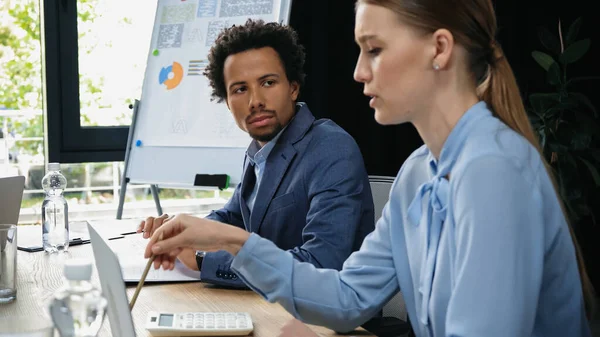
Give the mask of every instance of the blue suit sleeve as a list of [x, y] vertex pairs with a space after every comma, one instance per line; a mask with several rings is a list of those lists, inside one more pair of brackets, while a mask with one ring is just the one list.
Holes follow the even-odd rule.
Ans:
[[245, 229], [241, 213], [241, 208], [239, 200], [239, 196], [241, 187], [241, 183], [236, 186], [233, 194], [226, 204], [221, 209], [212, 211], [206, 218], [228, 224], [236, 226]]
[[[341, 269], [344, 262], [355, 248], [357, 234], [366, 235], [367, 228], [360, 228], [364, 221], [370, 221], [368, 231], [374, 230], [374, 218], [372, 198], [368, 189], [367, 174], [359, 148], [348, 134], [332, 134], [319, 143], [334, 144], [334, 146], [321, 146], [318, 150], [308, 149], [318, 154], [318, 160], [312, 169], [305, 171], [305, 180], [308, 187], [308, 199], [310, 203], [306, 218], [306, 224], [303, 230], [303, 244], [290, 250], [291, 254], [299, 261], [308, 262], [318, 267], [337, 269]], [[370, 216], [365, 217], [363, 212], [366, 208], [371, 210]]]
[[505, 158], [485, 157], [470, 163], [460, 176], [455, 177], [453, 195], [456, 227], [454, 231], [456, 246], [455, 264], [453, 270], [455, 280], [447, 311], [446, 326], [446, 336], [466, 337], [475, 336], [532, 336], [543, 273], [544, 259], [544, 221], [542, 212], [541, 195], [535, 177], [525, 178], [518, 166]]
[[[204, 282], [218, 285], [239, 288], [247, 288], [245, 284], [234, 273], [230, 271], [230, 265], [233, 257], [225, 251], [206, 253], [201, 265], [197, 266], [201, 271], [201, 281]], [[224, 206], [223, 208], [212, 212], [205, 218], [229, 224], [245, 229], [242, 217], [239, 199], [239, 195], [241, 187], [241, 182], [237, 186], [232, 196]]]
[[202, 282], [228, 287], [246, 289], [248, 288], [244, 282], [239, 278], [237, 274], [232, 271], [230, 267], [233, 259], [232, 255], [225, 251], [216, 251], [218, 252], [206, 253], [206, 254], [203, 260], [200, 274]]
[[366, 237], [360, 250], [352, 254], [344, 264], [341, 271], [330, 269], [319, 269], [309, 263], [299, 261], [288, 251], [281, 250], [270, 241], [262, 238], [253, 233], [233, 260], [232, 269], [255, 291], [271, 302], [278, 302], [294, 316], [307, 323], [325, 326], [339, 332], [348, 332], [362, 324], [379, 311], [399, 289], [391, 249], [389, 229], [389, 212], [386, 205], [383, 216], [377, 224], [376, 229]]

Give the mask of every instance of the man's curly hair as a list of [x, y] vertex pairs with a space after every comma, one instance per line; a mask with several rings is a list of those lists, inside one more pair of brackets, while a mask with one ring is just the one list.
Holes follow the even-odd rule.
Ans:
[[266, 23], [262, 20], [256, 20], [248, 19], [244, 25], [230, 27], [220, 33], [210, 51], [208, 57], [209, 63], [203, 73], [207, 77], [212, 88], [212, 100], [216, 100], [220, 103], [227, 99], [227, 94], [224, 77], [224, 63], [228, 56], [249, 50], [270, 47], [278, 53], [284, 67], [289, 82], [297, 82], [301, 87], [304, 83], [305, 76], [303, 69], [305, 58], [305, 54], [303, 46], [299, 44], [297, 34], [291, 27], [272, 22]]

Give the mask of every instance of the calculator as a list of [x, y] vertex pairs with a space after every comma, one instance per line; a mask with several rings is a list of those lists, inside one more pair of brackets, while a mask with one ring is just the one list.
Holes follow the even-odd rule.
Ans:
[[193, 312], [175, 313], [149, 312], [145, 326], [152, 336], [242, 336], [250, 334], [253, 330], [253, 325], [250, 314], [245, 312]]

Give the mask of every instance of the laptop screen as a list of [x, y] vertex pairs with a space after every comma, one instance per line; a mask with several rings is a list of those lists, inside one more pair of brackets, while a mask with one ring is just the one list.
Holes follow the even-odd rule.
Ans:
[[0, 178], [0, 224], [16, 224], [18, 223], [21, 204], [25, 182], [25, 176], [16, 176], [10, 177]]
[[117, 256], [109, 246], [108, 241], [104, 238], [95, 230], [93, 225], [88, 223], [88, 228], [98, 274], [100, 281], [103, 294], [107, 300], [108, 304], [107, 312], [113, 336], [131, 337], [135, 337], [135, 331], [131, 314], [129, 307], [128, 299], [119, 261]]

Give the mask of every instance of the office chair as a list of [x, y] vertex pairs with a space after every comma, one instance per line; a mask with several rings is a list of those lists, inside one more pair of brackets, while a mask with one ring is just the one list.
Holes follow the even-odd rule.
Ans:
[[[408, 321], [406, 308], [401, 291], [399, 291], [383, 308], [381, 317], [378, 315], [361, 326], [378, 337], [411, 336], [412, 332], [411, 326]], [[383, 209], [388, 200], [391, 187], [395, 177], [379, 176], [375, 176], [371, 175], [369, 179], [373, 197], [374, 205], [375, 221], [379, 220], [382, 214]]]

